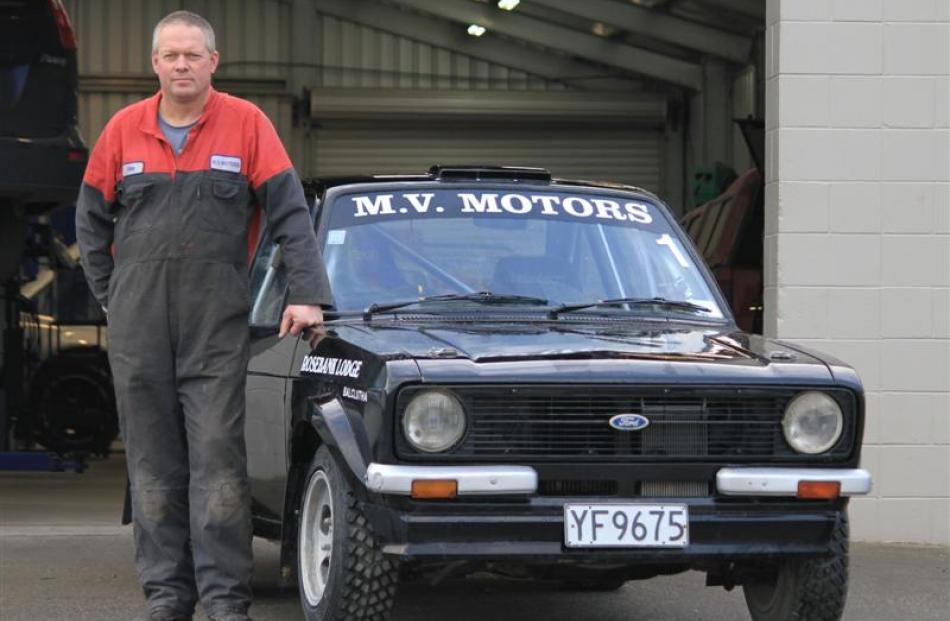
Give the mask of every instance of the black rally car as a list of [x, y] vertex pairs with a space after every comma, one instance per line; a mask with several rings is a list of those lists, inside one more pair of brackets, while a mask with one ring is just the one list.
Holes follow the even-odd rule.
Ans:
[[276, 331], [287, 288], [280, 250], [263, 232], [252, 267], [252, 352], [247, 385], [247, 438], [256, 534], [281, 541], [285, 573], [296, 573], [307, 620], [386, 619], [399, 579], [438, 580], [475, 571], [561, 582], [573, 588], [611, 590], [630, 580], [694, 569], [706, 571], [710, 585], [742, 585], [753, 619], [838, 619], [844, 604], [847, 584], [848, 496], [869, 492], [870, 476], [858, 467], [865, 405], [858, 376], [844, 363], [792, 345], [739, 332], [720, 292], [688, 240], [657, 197], [636, 188], [554, 180], [543, 170], [435, 167], [427, 175], [316, 182], [315, 226], [333, 287], [335, 306], [323, 334], [277, 340]]

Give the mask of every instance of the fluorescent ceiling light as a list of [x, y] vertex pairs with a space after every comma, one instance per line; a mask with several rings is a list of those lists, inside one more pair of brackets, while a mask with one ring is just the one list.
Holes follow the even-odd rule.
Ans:
[[467, 31], [470, 36], [480, 37], [486, 32], [486, 28], [480, 25], [476, 24], [472, 24], [468, 27]]
[[601, 22], [595, 22], [592, 27], [592, 32], [597, 35], [603, 37], [608, 37], [613, 36], [616, 32], [616, 28]]
[[515, 9], [519, 4], [521, 0], [499, 0], [498, 4], [498, 8], [508, 11]]

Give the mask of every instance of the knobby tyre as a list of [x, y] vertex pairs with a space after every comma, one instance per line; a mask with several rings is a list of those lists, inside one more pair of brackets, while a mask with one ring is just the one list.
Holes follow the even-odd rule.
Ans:
[[747, 583], [743, 588], [746, 601], [753, 621], [838, 621], [842, 616], [846, 600], [848, 582], [849, 528], [847, 514], [842, 512], [835, 524], [830, 547], [831, 554], [826, 557], [801, 560], [785, 560], [779, 563], [772, 575], [760, 581]]
[[398, 564], [384, 555], [368, 520], [361, 510], [351, 485], [326, 447], [320, 447], [310, 465], [299, 509], [298, 529], [297, 572], [301, 604], [306, 621], [387, 621], [395, 597], [398, 575]]

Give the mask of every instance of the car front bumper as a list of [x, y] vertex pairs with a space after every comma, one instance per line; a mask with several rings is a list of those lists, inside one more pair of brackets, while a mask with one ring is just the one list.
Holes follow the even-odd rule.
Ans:
[[[384, 494], [410, 495], [413, 481], [457, 480], [459, 496], [497, 495], [528, 495], [537, 492], [538, 475], [534, 468], [527, 466], [430, 466], [394, 465], [373, 463], [368, 466], [365, 483], [371, 491]], [[870, 473], [862, 469], [767, 467], [728, 467], [718, 470], [716, 477], [716, 488], [720, 494], [732, 496], [796, 496], [799, 484], [806, 481], [839, 482], [841, 496], [863, 495], [870, 492], [872, 483]]]
[[[869, 492], [871, 478], [865, 471], [849, 469], [779, 468], [720, 468], [715, 495], [699, 498], [551, 497], [536, 494], [537, 474], [528, 466], [398, 466], [370, 464], [366, 481], [370, 495], [363, 506], [383, 544], [385, 553], [406, 560], [434, 561], [459, 560], [540, 563], [598, 563], [675, 564], [699, 568], [714, 562], [827, 553], [833, 528], [845, 509], [848, 496]], [[689, 506], [690, 545], [682, 548], [567, 548], [564, 541], [564, 505], [569, 503], [598, 504], [681, 504]], [[409, 497], [412, 480], [442, 480], [458, 476], [458, 497], [446, 500], [417, 500]], [[828, 480], [835, 475], [840, 475], [842, 497], [832, 500], [802, 500], [794, 497], [798, 481]]]

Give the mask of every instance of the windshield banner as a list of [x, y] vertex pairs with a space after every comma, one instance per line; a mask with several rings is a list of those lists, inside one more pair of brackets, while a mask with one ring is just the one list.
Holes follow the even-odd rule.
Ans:
[[514, 218], [566, 220], [629, 226], [663, 232], [669, 228], [652, 204], [642, 200], [586, 194], [539, 192], [518, 192], [463, 190], [438, 190], [427, 192], [398, 192], [355, 194], [340, 196], [332, 205], [332, 221], [334, 228], [339, 228], [391, 220], [470, 217], [485, 218]]

